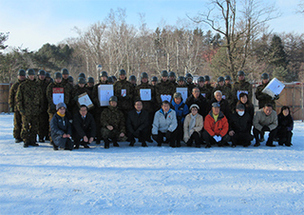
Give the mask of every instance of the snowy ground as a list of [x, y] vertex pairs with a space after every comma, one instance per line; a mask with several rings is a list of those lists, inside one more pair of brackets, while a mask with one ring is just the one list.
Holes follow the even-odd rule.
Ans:
[[292, 147], [279, 147], [271, 148], [265, 147], [265, 141], [260, 148], [249, 147], [223, 148], [200, 149], [183, 147], [173, 149], [166, 146], [159, 148], [152, 144], [147, 148], [141, 148], [138, 143], [134, 148], [128, 147], [128, 143], [120, 143], [121, 148], [111, 148], [107, 151], [101, 146], [93, 144], [92, 149], [83, 149], [71, 151], [54, 151], [48, 142], [37, 147], [22, 148], [22, 144], [15, 144], [12, 136], [13, 116], [1, 114], [0, 121], [0, 214], [172, 214], [304, 214], [304, 169], [303, 160], [304, 142], [304, 123], [296, 121]]

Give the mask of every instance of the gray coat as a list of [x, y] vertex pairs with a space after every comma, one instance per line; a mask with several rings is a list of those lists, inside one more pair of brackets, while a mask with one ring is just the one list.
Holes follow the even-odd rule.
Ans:
[[162, 109], [161, 109], [155, 113], [153, 124], [152, 133], [153, 135], [157, 135], [159, 130], [160, 131], [163, 133], [165, 133], [168, 131], [173, 132], [177, 127], [177, 122], [176, 113], [174, 110], [170, 109], [166, 118]]
[[255, 113], [253, 120], [253, 125], [257, 130], [261, 131], [264, 125], [269, 127], [271, 131], [275, 129], [278, 125], [278, 120], [276, 111], [273, 110], [271, 114], [268, 116], [264, 113], [263, 109], [264, 108], [260, 109]]

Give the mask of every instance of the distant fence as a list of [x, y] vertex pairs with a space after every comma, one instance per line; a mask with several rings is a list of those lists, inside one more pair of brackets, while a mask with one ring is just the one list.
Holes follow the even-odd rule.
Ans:
[[[283, 83], [285, 84], [285, 88], [284, 89], [280, 95], [280, 99], [276, 101], [276, 110], [279, 114], [281, 107], [285, 105], [289, 106], [291, 110], [291, 114], [295, 120], [304, 120], [304, 103], [303, 99], [304, 95], [304, 84], [302, 83]], [[9, 90], [11, 86], [11, 84], [5, 83], [0, 83], [0, 113], [3, 112], [9, 112], [9, 106], [8, 102], [9, 94]], [[258, 102], [255, 97], [255, 93], [257, 85], [259, 84], [253, 84], [253, 97], [252, 101], [257, 111], [258, 107]]]

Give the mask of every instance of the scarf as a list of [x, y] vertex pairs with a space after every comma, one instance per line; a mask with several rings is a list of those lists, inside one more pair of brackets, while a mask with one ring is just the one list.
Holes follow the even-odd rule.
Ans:
[[61, 115], [59, 111], [57, 111], [57, 114], [61, 117], [63, 118], [65, 115], [64, 113], [62, 116], [62, 113]]
[[193, 129], [195, 126], [196, 122], [196, 118], [198, 114], [194, 115], [194, 116], [191, 114], [190, 113], [191, 119], [189, 125], [189, 129], [190, 137], [194, 131]]

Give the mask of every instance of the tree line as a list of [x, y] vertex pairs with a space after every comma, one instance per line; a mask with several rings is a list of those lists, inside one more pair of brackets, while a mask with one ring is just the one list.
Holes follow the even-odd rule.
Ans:
[[[139, 78], [142, 72], [147, 72], [150, 76], [159, 75], [162, 70], [174, 71], [179, 76], [184, 76], [187, 72], [197, 76], [204, 75], [210, 75], [215, 81], [218, 76], [229, 75], [234, 78], [239, 70], [243, 70], [247, 75], [247, 79], [253, 82], [260, 80], [260, 75], [266, 72], [282, 81], [304, 81], [304, 34], [288, 33], [281, 33], [277, 34], [269, 32], [266, 23], [272, 18], [269, 16], [263, 17], [266, 13], [270, 15], [272, 11], [268, 8], [260, 8], [253, 4], [254, 0], [248, 0], [247, 11], [237, 13], [235, 0], [226, 1], [213, 1], [222, 17], [216, 19], [211, 16], [214, 9], [209, 11], [205, 14], [200, 14], [196, 17], [189, 17], [190, 23], [198, 23], [194, 28], [194, 24], [165, 25], [152, 30], [148, 28], [141, 14], [140, 19], [141, 24], [137, 27], [126, 22], [126, 11], [122, 9], [111, 10], [106, 19], [95, 23], [84, 30], [75, 27], [78, 36], [74, 38], [68, 38], [56, 45], [46, 43], [37, 51], [32, 51], [18, 47], [8, 52], [2, 52], [8, 47], [4, 44], [9, 38], [9, 33], [0, 33], [0, 82], [8, 83], [16, 81], [16, 72], [21, 68], [25, 69], [29, 68], [42, 69], [54, 73], [65, 66], [75, 78], [81, 71], [92, 77], [98, 78], [96, 65], [102, 65], [102, 69], [115, 76], [120, 69], [125, 69], [128, 76], [132, 74]], [[208, 27], [202, 27], [202, 23], [206, 23]], [[221, 23], [224, 25], [218, 25], [214, 23]]]

